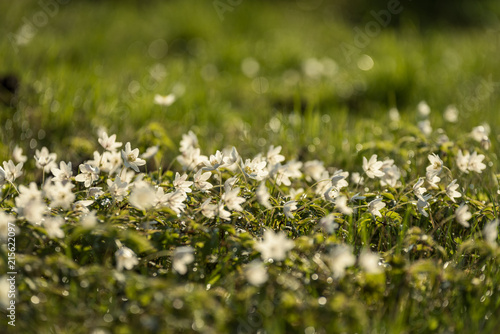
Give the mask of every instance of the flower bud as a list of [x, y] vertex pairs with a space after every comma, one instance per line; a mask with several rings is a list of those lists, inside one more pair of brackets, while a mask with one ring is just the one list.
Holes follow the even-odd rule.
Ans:
[[481, 145], [483, 149], [488, 150], [489, 150], [491, 146], [491, 142], [488, 137], [489, 136], [483, 136], [482, 140], [481, 141]]

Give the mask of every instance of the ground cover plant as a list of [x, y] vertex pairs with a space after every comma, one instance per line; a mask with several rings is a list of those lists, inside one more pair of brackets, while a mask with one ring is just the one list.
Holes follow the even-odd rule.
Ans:
[[[498, 234], [499, 187], [498, 84], [496, 21], [488, 15], [487, 26], [449, 27], [420, 25], [405, 3], [390, 27], [383, 27], [362, 47], [355, 42], [360, 30], [375, 19], [373, 15], [354, 22], [342, 18], [342, 2], [208, 2], [204, 5], [189, 1], [149, 2], [84, 1], [52, 5], [52, 16], [39, 3], [0, 4], [4, 16], [1, 65], [10, 73], [2, 77], [0, 197], [0, 300], [3, 328], [15, 333], [309, 333], [495, 333], [500, 325], [500, 286]], [[9, 325], [8, 308], [15, 301], [15, 326]], [[46, 12], [47, 22], [36, 21], [40, 11]], [[365, 12], [387, 10], [386, 3]], [[10, 279], [15, 270], [15, 297]]]

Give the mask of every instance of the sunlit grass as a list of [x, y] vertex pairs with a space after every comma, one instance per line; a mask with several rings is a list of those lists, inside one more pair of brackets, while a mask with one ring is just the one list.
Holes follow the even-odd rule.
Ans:
[[[266, 2], [243, 2], [220, 20], [212, 4], [180, 1], [120, 4], [88, 1], [65, 4], [17, 53], [8, 39], [0, 40], [1, 74], [9, 72], [20, 78], [20, 89], [11, 106], [0, 104], [2, 180], [0, 228], [12, 220], [16, 224], [17, 313], [15, 332], [145, 332], [266, 333], [402, 333], [419, 332], [494, 333], [499, 324], [498, 195], [498, 80], [496, 29], [423, 30], [406, 21], [398, 29], [386, 28], [350, 63], [338, 47], [341, 42], [352, 43], [353, 29], [330, 9], [312, 12]], [[36, 2], [1, 4], [3, 34], [15, 32], [41, 8]], [[104, 131], [122, 144], [106, 151]], [[451, 104], [458, 110], [456, 122], [442, 113]], [[55, 161], [43, 160], [42, 146], [57, 154]], [[155, 95], [175, 95], [175, 102], [155, 101]], [[0, 264], [7, 267], [8, 249], [1, 246]], [[13, 176], [9, 159], [22, 169], [22, 175]], [[431, 107], [428, 115], [420, 111], [423, 100]], [[384, 166], [372, 161], [372, 170], [366, 167], [373, 154]], [[16, 146], [22, 149], [27, 160], [22, 165]], [[458, 196], [447, 188], [456, 179]], [[480, 159], [459, 159], [468, 152]]]

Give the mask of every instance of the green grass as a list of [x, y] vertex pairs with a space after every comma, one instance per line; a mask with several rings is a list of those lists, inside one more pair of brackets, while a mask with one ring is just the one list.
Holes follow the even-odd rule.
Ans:
[[[500, 43], [497, 25], [459, 27], [422, 25], [402, 12], [399, 25], [384, 28], [349, 62], [339, 45], [354, 43], [355, 27], [363, 28], [371, 17], [350, 23], [338, 8], [325, 1], [316, 11], [301, 10], [295, 2], [244, 1], [220, 19], [211, 2], [180, 1], [120, 2], [77, 1], [58, 6], [58, 13], [38, 29], [28, 45], [13, 46], [10, 37], [42, 10], [35, 0], [1, 5], [0, 73], [14, 73], [21, 82], [16, 102], [11, 107], [0, 103], [0, 161], [9, 161], [17, 144], [28, 157], [19, 180], [3, 184], [0, 207], [13, 218], [19, 230], [16, 239], [17, 296], [16, 327], [8, 327], [9, 332], [85, 333], [90, 332], [227, 333], [368, 333], [493, 333], [500, 326], [499, 249], [483, 239], [484, 226], [498, 217], [499, 94], [500, 72], [497, 62]], [[390, 157], [401, 172], [400, 187], [382, 186], [379, 179], [369, 179], [360, 187], [351, 182], [340, 192], [350, 198], [358, 192], [367, 198], [349, 205], [358, 209], [351, 215], [343, 214], [317, 190], [316, 182], [303, 176], [293, 178], [290, 185], [277, 184], [275, 176], [264, 181], [271, 196], [272, 209], [266, 209], [255, 196], [258, 182], [227, 168], [212, 172], [213, 189], [206, 193], [195, 191], [185, 199], [186, 210], [178, 216], [170, 207], [139, 210], [128, 193], [123, 202], [113, 199], [106, 181], [119, 177], [102, 173], [96, 183], [105, 193], [90, 206], [99, 219], [96, 227], [82, 228], [82, 215], [73, 209], [51, 208], [44, 217], [64, 217], [64, 238], [54, 237], [43, 224], [32, 223], [15, 213], [17, 189], [34, 181], [41, 190], [44, 174], [35, 167], [34, 152], [45, 146], [57, 154], [57, 161], [72, 161], [74, 177], [78, 166], [103, 151], [97, 141], [100, 128], [143, 151], [158, 144], [161, 152], [147, 163], [145, 180], [171, 193], [176, 172], [184, 172], [177, 158], [181, 137], [191, 129], [198, 137], [202, 155], [235, 146], [244, 161], [281, 144], [285, 162], [321, 160], [331, 176], [337, 169], [363, 174], [362, 159], [376, 153], [381, 161]], [[256, 246], [266, 228], [283, 231], [295, 244], [284, 261], [263, 262], [269, 279], [259, 287], [248, 283], [245, 273], [250, 262], [262, 258]], [[222, 200], [223, 182], [234, 175], [245, 202], [241, 212], [232, 210], [231, 220], [205, 218], [199, 208], [209, 196], [213, 205]], [[412, 189], [419, 177], [425, 176], [431, 152], [440, 155], [445, 165], [437, 190], [426, 185], [431, 196], [428, 218], [417, 210]], [[455, 161], [459, 150], [484, 154], [487, 167], [480, 173], [461, 173]], [[337, 245], [349, 245], [358, 260], [338, 277], [331, 263]], [[195, 248], [194, 259], [185, 275], [173, 269], [174, 249], [187, 245]], [[132, 270], [117, 271], [115, 254], [121, 242], [140, 258]], [[430, 105], [433, 133], [426, 136], [418, 128], [417, 104], [424, 99]], [[327, 59], [336, 71], [311, 77], [304, 70], [307, 59]], [[367, 248], [379, 255], [384, 268], [381, 272], [369, 272], [358, 259]], [[488, 151], [469, 136], [474, 126], [489, 124], [491, 147]], [[283, 207], [291, 190], [304, 189], [291, 219], [284, 216]], [[472, 214], [467, 229], [455, 221], [456, 209], [465, 202]], [[242, 60], [251, 57], [261, 66], [253, 78], [242, 73]], [[169, 108], [154, 104], [154, 95], [175, 93], [178, 99]], [[367, 204], [379, 196], [386, 205], [379, 219], [368, 212]], [[445, 194], [445, 187], [456, 177], [461, 195], [454, 204]], [[320, 220], [332, 212], [339, 227], [331, 234], [321, 228]], [[447, 122], [442, 116], [447, 105], [455, 105], [460, 112], [456, 123]], [[83, 184], [72, 180], [77, 201], [91, 198]], [[375, 63], [369, 71], [360, 70], [357, 62], [364, 53]], [[8, 249], [0, 246], [1, 275], [7, 271]], [[397, 106], [402, 120], [391, 121], [388, 110]], [[263, 94], [255, 91], [257, 77], [269, 86]], [[45, 192], [44, 204], [52, 204]], [[191, 181], [195, 171], [186, 171]]]

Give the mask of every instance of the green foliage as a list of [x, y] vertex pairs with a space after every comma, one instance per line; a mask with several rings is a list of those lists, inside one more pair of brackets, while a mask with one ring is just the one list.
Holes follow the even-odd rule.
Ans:
[[[0, 162], [12, 160], [15, 145], [27, 156], [22, 175], [11, 182], [1, 173], [1, 228], [11, 219], [16, 224], [16, 326], [8, 329], [14, 333], [255, 333], [494, 333], [500, 327], [500, 250], [495, 222], [499, 211], [499, 117], [497, 25], [482, 15], [487, 28], [453, 29], [421, 28], [414, 18], [422, 7], [407, 12], [374, 37], [349, 60], [338, 46], [355, 41], [354, 25], [363, 27], [371, 10], [381, 10], [388, 4], [379, 2], [355, 8], [363, 11], [362, 20], [347, 24], [341, 13], [350, 13], [356, 2], [320, 2], [316, 10], [306, 11], [307, 2], [223, 1], [232, 4], [221, 20], [212, 2], [182, 1], [80, 1], [58, 6], [58, 13], [35, 31], [28, 44], [16, 45], [8, 37], [0, 40], [1, 72], [10, 71], [21, 80], [15, 98], [0, 90]], [[193, 146], [208, 156], [233, 145], [242, 159], [237, 165], [207, 169], [213, 189], [201, 190], [192, 184], [182, 198], [181, 207], [158, 195], [175, 196], [179, 176], [191, 183], [202, 166], [183, 165], [178, 143], [190, 129], [199, 137]], [[117, 170], [105, 170], [102, 146], [96, 141], [103, 129], [143, 153], [155, 146], [160, 151], [147, 159], [141, 176], [122, 165], [119, 149]], [[37, 168], [33, 157], [44, 145], [57, 154], [56, 161], [72, 162], [73, 201], [66, 207], [58, 206], [50, 192], [65, 185], [51, 183], [52, 172]], [[1, 2], [2, 34], [16, 33], [42, 9], [37, 1]], [[33, 222], [21, 209], [20, 199], [32, 180], [44, 206], [43, 219]], [[389, 166], [392, 159], [399, 175], [389, 181], [370, 177], [363, 168], [363, 159], [374, 155]], [[270, 229], [282, 238], [276, 249], [293, 243], [283, 259], [267, 259], [260, 247]], [[75, 179], [81, 165], [97, 157], [101, 170], [91, 189]], [[269, 177], [257, 181], [244, 167], [246, 158], [265, 161]], [[459, 154], [483, 154], [484, 168], [479, 172], [459, 166]], [[429, 154], [436, 153], [444, 164], [434, 185], [426, 174]], [[471, 131], [480, 124], [488, 124], [491, 147], [472, 138]], [[158, 202], [141, 208], [141, 197], [132, 194], [143, 186]], [[348, 186], [334, 187], [332, 181], [340, 170], [349, 172]], [[1, 235], [0, 269], [9, 266], [9, 251]], [[271, 164], [270, 146], [281, 145], [282, 165]], [[229, 208], [227, 195], [236, 188], [243, 209]], [[452, 103], [458, 110], [457, 122], [451, 122], [440, 112]], [[155, 94], [177, 96], [170, 106], [154, 104]], [[422, 176], [427, 198], [423, 205], [414, 187]], [[417, 113], [418, 103], [425, 98], [433, 111], [427, 116]], [[478, 18], [463, 12], [463, 1], [457, 10], [462, 21], [476, 24]], [[111, 187], [118, 179], [128, 183], [121, 199]], [[117, 251], [131, 250], [131, 267], [122, 264]], [[460, 197], [453, 197], [446, 187], [456, 178]], [[320, 176], [307, 169], [306, 162], [325, 167]], [[459, 209], [466, 204], [471, 217], [460, 222]], [[261, 184], [269, 194], [268, 204], [257, 195]], [[429, 121], [433, 130], [426, 135], [420, 121]], [[376, 214], [370, 206], [379, 199], [384, 205]], [[182, 250], [193, 260], [178, 264]], [[365, 71], [362, 60], [372, 59], [373, 67]], [[256, 72], [245, 70], [245, 65], [258, 63]], [[399, 119], [387, 111], [397, 107]], [[2, 296], [0, 314], [6, 315]]]

